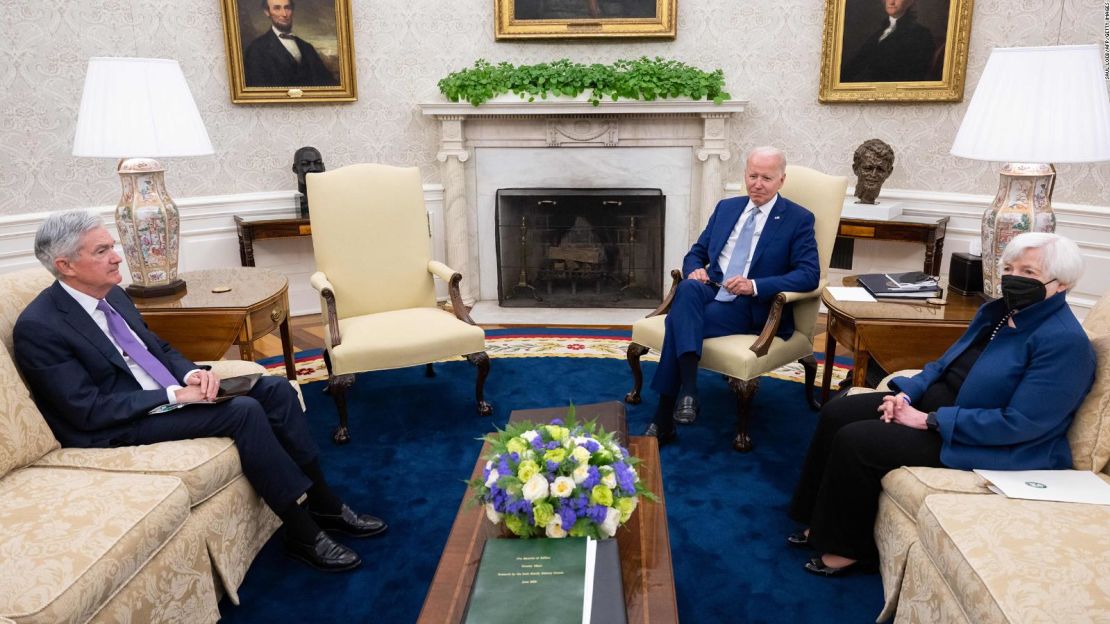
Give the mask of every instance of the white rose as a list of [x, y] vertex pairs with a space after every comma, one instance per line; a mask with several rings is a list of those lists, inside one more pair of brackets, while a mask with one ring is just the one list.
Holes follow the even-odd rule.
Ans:
[[492, 469], [489, 474], [485, 483], [486, 487], [492, 488], [497, 482], [500, 477], [499, 473], [497, 469]]
[[535, 452], [530, 449], [521, 454], [521, 460], [523, 461], [530, 460], [535, 461], [537, 456]]
[[572, 477], [575, 483], [576, 484], [580, 484], [588, 478], [589, 474], [589, 468], [588, 464], [579, 464], [572, 473]]
[[602, 476], [601, 483], [611, 489], [615, 489], [617, 486], [617, 481], [614, 472], [610, 472]]
[[590, 438], [583, 436], [575, 436], [573, 439], [574, 443], [579, 445], [584, 444], [588, 441], [590, 440]]
[[530, 430], [519, 435], [523, 438], [530, 444], [531, 444], [535, 438], [539, 437], [540, 434], [534, 430]]
[[489, 520], [494, 524], [499, 524], [502, 520], [503, 514], [496, 511], [492, 503], [487, 503], [485, 506], [486, 515]]
[[590, 452], [585, 447], [577, 446], [572, 450], [571, 454], [575, 459], [578, 464], [587, 464], [591, 456]]
[[564, 538], [569, 534], [562, 527], [562, 519], [559, 514], [555, 514], [546, 526], [545, 529], [547, 538]]
[[568, 477], [560, 476], [555, 479], [551, 486], [551, 495], [560, 498], [565, 498], [571, 495], [576, 485], [573, 479]]
[[486, 470], [490, 470], [491, 469], [493, 465], [491, 460], [487, 460], [487, 461], [484, 466]]
[[604, 521], [599, 528], [601, 533], [603, 533], [606, 537], [610, 537], [614, 535], [619, 525], [620, 513], [619, 511], [613, 508], [606, 508], [606, 516]]
[[523, 486], [522, 492], [525, 499], [531, 501], [547, 497], [549, 493], [549, 485], [545, 477], [541, 474], [536, 474], [531, 477]]

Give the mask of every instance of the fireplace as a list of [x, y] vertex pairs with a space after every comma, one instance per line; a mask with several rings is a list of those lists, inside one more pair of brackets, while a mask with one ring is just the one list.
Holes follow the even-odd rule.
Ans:
[[498, 189], [495, 200], [496, 249], [499, 304], [506, 307], [586, 307], [652, 308], [662, 300], [662, 284], [659, 278], [663, 268], [665, 197], [660, 189], [598, 189], [532, 188], [526, 189]]

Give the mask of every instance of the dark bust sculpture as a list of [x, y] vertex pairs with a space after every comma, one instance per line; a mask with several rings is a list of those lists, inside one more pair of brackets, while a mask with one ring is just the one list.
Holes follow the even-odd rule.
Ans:
[[308, 203], [306, 185], [306, 174], [326, 171], [320, 152], [315, 148], [310, 146], [300, 147], [295, 153], [292, 170], [297, 176], [301, 217], [307, 217], [309, 208]]
[[860, 204], [874, 204], [883, 184], [893, 171], [894, 153], [890, 145], [879, 139], [869, 139], [861, 144], [854, 152], [852, 171], [857, 177], [857, 182], [855, 186], [855, 194]]

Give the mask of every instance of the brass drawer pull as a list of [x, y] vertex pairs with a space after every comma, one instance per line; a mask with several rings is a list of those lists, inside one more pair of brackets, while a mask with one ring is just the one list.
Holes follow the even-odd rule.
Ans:
[[271, 320], [276, 323], [282, 318], [283, 314], [283, 310], [280, 308], [273, 308], [270, 314]]

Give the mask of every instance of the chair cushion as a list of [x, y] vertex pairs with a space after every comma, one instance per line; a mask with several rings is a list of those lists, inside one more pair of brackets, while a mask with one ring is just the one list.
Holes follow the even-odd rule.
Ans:
[[[766, 356], [759, 358], [749, 348], [758, 336], [753, 334], [730, 335], [705, 340], [699, 367], [732, 377], [747, 380], [761, 375], [806, 356], [812, 354], [812, 344], [802, 333], [796, 332], [787, 340], [775, 337]], [[633, 325], [632, 342], [658, 350], [662, 349], [666, 314], [637, 320]]]
[[189, 514], [188, 493], [180, 480], [170, 477], [120, 474], [97, 471], [31, 467], [15, 471], [0, 479], [0, 582], [0, 613], [22, 622], [84, 622], [158, 552], [182, 526]]
[[181, 480], [188, 491], [191, 507], [200, 504], [224, 488], [242, 473], [238, 452], [232, 438], [201, 438], [144, 445], [113, 448], [61, 448], [46, 455], [34, 465], [46, 467], [95, 469], [113, 472], [173, 476]]
[[910, 518], [915, 518], [926, 497], [935, 494], [991, 494], [984, 480], [973, 472], [969, 471], [941, 468], [919, 467], [902, 467], [889, 472], [882, 480], [883, 490], [898, 507]]
[[1078, 410], [1068, 431], [1068, 440], [1073, 457], [1073, 468], [1082, 470], [1101, 471], [1106, 468], [1110, 457], [1110, 334], [1093, 338], [1091, 344], [1095, 352], [1097, 365], [1094, 383], [1090, 391]]
[[1110, 589], [1105, 572], [1110, 569], [1110, 507], [1104, 506], [1009, 499], [1002, 496], [937, 495], [927, 498], [917, 518], [922, 548], [948, 586], [957, 589], [955, 593], [970, 622], [1091, 622], [1110, 613]]
[[[485, 334], [481, 328], [459, 320], [451, 313], [435, 308], [409, 308], [339, 320], [342, 344], [330, 349], [333, 374], [342, 374], [398, 368], [427, 363], [450, 357], [485, 351]], [[326, 340], [331, 343], [330, 333]]]

